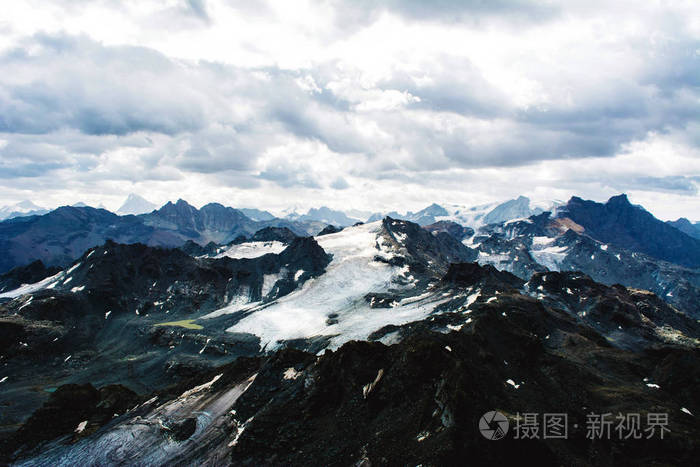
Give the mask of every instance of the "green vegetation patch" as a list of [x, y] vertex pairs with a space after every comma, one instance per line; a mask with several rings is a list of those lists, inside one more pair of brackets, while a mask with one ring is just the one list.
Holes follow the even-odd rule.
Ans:
[[188, 329], [198, 330], [203, 329], [203, 326], [194, 323], [195, 319], [189, 319], [187, 320], [183, 320], [169, 322], [159, 323], [154, 326], [176, 326]]

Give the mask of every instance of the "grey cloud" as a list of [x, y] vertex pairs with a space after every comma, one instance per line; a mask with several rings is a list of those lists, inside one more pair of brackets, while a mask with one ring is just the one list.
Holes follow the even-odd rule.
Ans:
[[386, 7], [391, 10], [413, 19], [434, 19], [443, 21], [474, 20], [483, 15], [496, 15], [531, 21], [541, 21], [551, 18], [559, 13], [559, 9], [549, 2], [525, 0], [435, 0], [428, 2], [420, 0], [392, 0], [385, 3]]
[[314, 173], [311, 167], [304, 165], [295, 165], [292, 160], [287, 163], [272, 165], [267, 167], [260, 173], [259, 177], [265, 180], [272, 181], [283, 187], [289, 188], [293, 187], [316, 188], [322, 188], [314, 177]]
[[[38, 35], [0, 56], [0, 137], [9, 143], [0, 149], [2, 160], [15, 176], [36, 177], [56, 169], [93, 170], [104, 154], [119, 147], [140, 152], [138, 168], [123, 175], [130, 180], [158, 179], [158, 166], [168, 165], [182, 171], [209, 174], [242, 186], [257, 187], [262, 179], [287, 187], [321, 188], [312, 167], [288, 165], [264, 167], [257, 176], [258, 158], [269, 148], [296, 140], [322, 141], [333, 153], [360, 155], [349, 173], [358, 178], [421, 180], [415, 173], [461, 168], [520, 166], [543, 160], [615, 155], [625, 143], [644, 138], [649, 131], [680, 133], [692, 145], [698, 146], [698, 59], [688, 52], [699, 44], [690, 40], [679, 44], [680, 50], [651, 59], [642, 78], [634, 76], [590, 84], [580, 80], [572, 103], [553, 101], [548, 108], [517, 108], [505, 93], [490, 83], [472, 63], [446, 54], [433, 57], [416, 76], [401, 70], [379, 82], [373, 91], [400, 91], [421, 98], [405, 108], [358, 111], [354, 103], [325, 86], [343, 77], [347, 71], [331, 60], [307, 70], [247, 69], [211, 62], [184, 63], [145, 48], [105, 46], [85, 37], [62, 35]], [[681, 179], [648, 179], [636, 183], [674, 192], [693, 193], [696, 181]], [[302, 89], [297, 82], [307, 75], [313, 76], [321, 92]], [[473, 2], [462, 11], [497, 11], [498, 3], [490, 5]], [[321, 183], [335, 189], [348, 188], [342, 173], [335, 181]], [[417, 14], [423, 6], [406, 3], [405, 14]], [[386, 139], [372, 137], [365, 128], [377, 129]], [[451, 2], [440, 3], [444, 9], [460, 7]], [[437, 124], [454, 116], [455, 125]], [[251, 109], [238, 115], [238, 108]]]
[[342, 177], [338, 177], [331, 183], [330, 187], [337, 190], [344, 190], [350, 187], [349, 183]]
[[[204, 125], [204, 103], [200, 95], [187, 87], [187, 76], [163, 56], [153, 51], [137, 47], [103, 47], [86, 38], [40, 35], [27, 43], [39, 48], [39, 52], [29, 55], [20, 50], [14, 50], [0, 56], [0, 63], [7, 77], [0, 79], [0, 132], [15, 133], [43, 134], [66, 128], [75, 128], [88, 135], [123, 135], [140, 131], [149, 131], [170, 134], [199, 129]], [[20, 83], [15, 77], [26, 76], [28, 80]]]
[[700, 177], [673, 176], [663, 177], [655, 177], [650, 176], [646, 177], [637, 177], [630, 180], [619, 180], [611, 181], [611, 186], [616, 187], [620, 187], [620, 191], [630, 190], [634, 189], [657, 192], [675, 193], [683, 195], [694, 196], [698, 194], [698, 188], [700, 185]]
[[185, 0], [188, 7], [191, 12], [198, 17], [203, 20], [208, 22], [210, 18], [207, 12], [205, 0]]
[[371, 0], [339, 0], [330, 2], [335, 7], [337, 26], [341, 29], [355, 29], [374, 22], [383, 12], [388, 11], [413, 21], [435, 21], [449, 23], [466, 23], [472, 25], [478, 25], [487, 20], [497, 19], [512, 22], [517, 25], [534, 24], [549, 20], [560, 15], [561, 9], [555, 2], [547, 2], [532, 0], [389, 0], [382, 1]]
[[[404, 72], [395, 73], [391, 78], [381, 82], [380, 86], [389, 89], [395, 89], [408, 92], [412, 95], [418, 97], [421, 101], [410, 104], [412, 108], [417, 108], [440, 112], [454, 112], [462, 115], [489, 118], [503, 116], [511, 111], [511, 105], [504, 94], [486, 81], [481, 73], [469, 60], [459, 57], [444, 54], [433, 58], [432, 63], [426, 63], [421, 67], [425, 72], [415, 75], [410, 75]], [[419, 85], [420, 78], [427, 82]]]

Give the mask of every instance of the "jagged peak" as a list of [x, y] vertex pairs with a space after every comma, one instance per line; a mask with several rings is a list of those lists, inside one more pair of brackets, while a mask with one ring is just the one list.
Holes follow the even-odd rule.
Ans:
[[608, 200], [606, 204], [611, 205], [631, 205], [628, 198], [627, 194], [623, 193], [612, 197]]

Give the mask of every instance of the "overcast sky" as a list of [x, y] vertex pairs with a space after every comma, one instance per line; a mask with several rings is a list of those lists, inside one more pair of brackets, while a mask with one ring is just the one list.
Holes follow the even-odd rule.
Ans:
[[700, 221], [700, 1], [523, 0], [263, 1], [227, 0], [23, 0], [3, 3], [0, 31], [0, 205], [27, 199], [49, 207], [81, 201], [116, 209], [131, 191], [159, 204], [182, 197], [197, 206], [213, 201], [236, 207], [282, 208], [320, 206], [372, 210], [416, 210], [433, 202], [472, 205], [526, 195], [534, 199], [568, 199], [572, 194], [601, 201], [622, 191], [664, 220], [683, 216]]

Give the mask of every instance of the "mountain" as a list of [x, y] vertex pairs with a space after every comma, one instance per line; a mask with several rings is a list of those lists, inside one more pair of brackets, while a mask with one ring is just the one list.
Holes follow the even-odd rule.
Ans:
[[250, 239], [251, 241], [260, 242], [278, 241], [287, 244], [292, 243], [298, 236], [288, 228], [284, 227], [266, 227], [256, 232]]
[[239, 211], [249, 218], [255, 221], [269, 221], [275, 219], [275, 216], [267, 211], [250, 208], [239, 208]]
[[[450, 205], [442, 206], [435, 203], [415, 213], [410, 211], [403, 215], [396, 212], [384, 213], [374, 213], [369, 217], [368, 222], [379, 220], [386, 216], [418, 223], [423, 226], [433, 224], [442, 221], [450, 221], [474, 229], [489, 224], [529, 217], [546, 211], [542, 206], [536, 206], [528, 197], [520, 196], [519, 198], [501, 203], [492, 203], [478, 206], [468, 207], [456, 205]], [[556, 201], [538, 203], [550, 210], [555, 210], [561, 203]]]
[[657, 219], [642, 207], [632, 205], [625, 194], [610, 198], [606, 204], [583, 200], [573, 196], [562, 210], [560, 216], [568, 218], [585, 229], [586, 234], [594, 239], [630, 250], [640, 252], [656, 258], [692, 268], [700, 268], [700, 241]]
[[403, 215], [393, 211], [386, 213], [374, 213], [368, 218], [368, 222], [373, 222], [381, 219], [384, 217], [390, 217], [396, 219], [405, 220], [422, 225], [434, 224], [436, 222], [436, 218], [448, 216], [448, 212], [440, 205], [434, 203], [427, 207], [414, 213], [410, 211]]
[[318, 208], [310, 208], [306, 214], [300, 214], [294, 213], [286, 215], [286, 219], [304, 222], [312, 221], [327, 224], [337, 225], [343, 227], [352, 225], [360, 221], [359, 219], [351, 218], [347, 216], [344, 212], [335, 210], [325, 207]]
[[40, 259], [46, 266], [64, 266], [69, 264], [87, 249], [103, 243], [108, 239], [124, 243], [135, 243], [140, 242], [155, 245], [164, 245], [175, 246], [183, 243], [178, 236], [170, 232], [157, 230], [144, 224], [142, 220], [134, 216], [118, 216], [106, 210], [84, 207], [63, 206], [42, 216], [22, 217], [0, 222], [0, 249], [4, 254], [0, 256], [0, 272], [4, 272], [17, 266], [25, 265]]
[[541, 208], [530, 208], [530, 199], [523, 196], [521, 196], [516, 199], [505, 202], [497, 206], [485, 215], [483, 219], [484, 224], [492, 224], [520, 218], [526, 218], [543, 212]]
[[17, 267], [3, 274], [0, 274], [0, 293], [17, 289], [23, 285], [36, 283], [46, 278], [54, 275], [61, 271], [61, 268], [55, 267], [51, 267], [47, 268], [41, 261], [37, 260], [25, 266]]
[[11, 218], [46, 214], [48, 210], [37, 205], [28, 200], [25, 200], [13, 205], [0, 207], [0, 220], [11, 219]]
[[204, 206], [199, 210], [181, 199], [175, 203], [169, 202], [159, 209], [147, 214], [140, 216], [145, 225], [165, 231], [169, 231], [184, 239], [191, 239], [201, 244], [205, 244], [211, 241], [218, 243], [227, 243], [233, 240], [236, 236], [258, 230], [253, 227], [255, 223], [238, 210], [215, 203], [211, 203]]
[[697, 239], [700, 239], [700, 222], [692, 223], [686, 218], [680, 218], [675, 221], [667, 221], [667, 225], [668, 224], [672, 226], [690, 236]]
[[116, 212], [117, 214], [122, 215], [134, 214], [135, 215], [148, 213], [156, 209], [157, 205], [151, 203], [139, 195], [131, 193]]
[[109, 239], [122, 243], [143, 243], [147, 245], [173, 247], [182, 245], [191, 240], [203, 246], [209, 243], [226, 244], [241, 236], [249, 236], [266, 227], [284, 227], [301, 236], [317, 232], [324, 226], [319, 223], [277, 219], [261, 222], [254, 222], [237, 210], [213, 203], [205, 206], [198, 210], [183, 200], [176, 203], [168, 203], [159, 209], [147, 214], [119, 216], [103, 209], [64, 206], [41, 216], [15, 218], [0, 222], [0, 251], [6, 252], [0, 258], [0, 273], [40, 260], [47, 266], [67, 266], [87, 249], [101, 244]]
[[[195, 258], [180, 250], [109, 242], [87, 251], [68, 268], [35, 284], [0, 294], [0, 327], [4, 374], [0, 426], [9, 427], [0, 446], [0, 462], [41, 465], [108, 464], [119, 458], [146, 465], [308, 465], [411, 465], [512, 464], [526, 456], [541, 465], [665, 465], [693, 461], [700, 447], [697, 394], [700, 389], [700, 324], [650, 292], [600, 283], [578, 271], [537, 271], [527, 279], [472, 261], [484, 253], [466, 246], [446, 231], [431, 232], [412, 222], [387, 218], [314, 238], [294, 238], [282, 251], [259, 254], [264, 245], [280, 241], [280, 231], [267, 230], [255, 240], [237, 244], [239, 257]], [[642, 413], [642, 428], [647, 427], [646, 412], [669, 414], [664, 438], [588, 440], [586, 427], [591, 414]], [[519, 239], [524, 242], [550, 234], [553, 242], [576, 235], [596, 243], [567, 221], [544, 214], [530, 219], [491, 225], [472, 242]], [[568, 439], [515, 440], [522, 413], [567, 413]], [[500, 441], [487, 440], [478, 430], [479, 420], [494, 409], [503, 414], [509, 428]]]
[[474, 229], [463, 226], [455, 222], [442, 220], [429, 225], [425, 225], [422, 227], [432, 233], [444, 232], [449, 234], [459, 241], [461, 241], [474, 235]]
[[527, 219], [491, 225], [481, 228], [477, 234], [465, 241], [467, 245], [477, 250], [479, 254], [477, 261], [482, 265], [490, 264], [501, 270], [508, 271], [527, 281], [536, 273], [547, 271], [581, 271], [601, 283], [609, 285], [620, 284], [630, 287], [652, 291], [690, 316], [700, 319], [700, 271], [658, 259], [642, 253], [599, 241], [589, 236], [584, 228], [566, 217], [552, 217], [549, 212]]
[[[252, 220], [239, 210], [212, 203], [197, 210], [182, 199], [146, 214], [119, 216], [102, 209], [63, 207], [44, 215], [0, 221], [0, 297], [0, 464], [56, 465], [128, 463], [143, 465], [301, 465], [411, 465], [512, 464], [527, 456], [539, 465], [671, 465], [694, 462], [700, 449], [697, 396], [700, 380], [700, 269], [685, 265], [696, 240], [620, 196], [602, 204], [573, 197], [565, 206], [522, 217], [543, 207], [524, 198], [466, 211], [435, 205], [409, 215], [425, 224], [389, 217], [336, 229], [318, 221], [291, 219]], [[666, 437], [590, 440], [590, 416], [594, 414], [640, 413], [642, 429], [650, 423], [647, 414], [668, 414]], [[568, 440], [515, 438], [525, 414], [567, 413]], [[497, 429], [481, 418], [494, 410], [501, 414], [502, 440], [485, 439]], [[474, 228], [459, 223], [467, 218], [477, 222]]]

